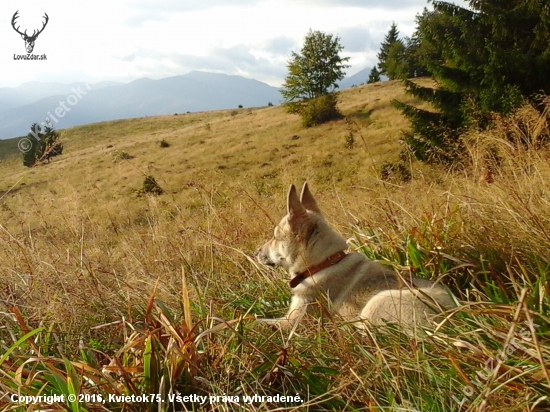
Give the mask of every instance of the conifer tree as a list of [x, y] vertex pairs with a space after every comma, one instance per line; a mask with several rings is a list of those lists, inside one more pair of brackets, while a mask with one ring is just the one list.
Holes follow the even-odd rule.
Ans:
[[385, 66], [385, 73], [390, 80], [401, 79], [405, 79], [410, 76], [408, 76], [408, 65], [406, 59], [406, 49], [403, 41], [397, 39], [390, 47], [387, 54]]
[[41, 127], [35, 122], [31, 127], [31, 129], [20, 146], [23, 150], [23, 165], [27, 167], [31, 167], [35, 165], [37, 158], [37, 148], [39, 148], [40, 144], [39, 140], [36, 138], [41, 136]]
[[550, 93], [550, 77], [548, 73], [550, 66], [550, 11], [545, 0], [511, 0], [504, 2], [497, 0], [470, 0], [470, 9], [440, 1], [433, 1], [434, 11], [426, 11], [417, 18], [418, 27], [415, 35], [418, 40], [417, 52], [422, 64], [437, 82], [436, 87], [420, 86], [412, 81], [404, 81], [409, 93], [433, 105], [434, 110], [425, 110], [399, 102], [393, 102], [412, 122], [412, 130], [405, 135], [405, 140], [421, 160], [441, 162], [451, 164], [456, 162], [458, 153], [462, 151], [460, 136], [467, 127], [485, 127], [490, 124], [492, 113], [507, 113], [537, 93]]
[[380, 73], [377, 68], [378, 67], [374, 66], [371, 71], [368, 78], [367, 83], [368, 84], [379, 82], [381, 81]]
[[429, 73], [424, 65], [422, 61], [422, 49], [421, 44], [418, 38], [414, 35], [410, 38], [406, 37], [403, 41], [405, 49], [403, 54], [403, 58], [405, 62], [406, 70], [407, 74], [406, 78], [413, 78], [427, 76], [429, 75]]
[[389, 51], [393, 44], [399, 40], [399, 32], [397, 28], [397, 23], [393, 22], [381, 45], [381, 49], [377, 55], [379, 61], [378, 66], [380, 73], [385, 75], [388, 73], [386, 72], [387, 68], [386, 65]]
[[33, 124], [29, 133], [25, 139], [25, 144], [21, 146], [25, 149], [23, 156], [23, 165], [27, 167], [33, 167], [38, 163], [46, 160], [48, 161], [53, 157], [60, 155], [63, 151], [63, 146], [59, 140], [60, 136], [49, 120], [45, 122], [44, 127], [42, 127], [36, 123]]

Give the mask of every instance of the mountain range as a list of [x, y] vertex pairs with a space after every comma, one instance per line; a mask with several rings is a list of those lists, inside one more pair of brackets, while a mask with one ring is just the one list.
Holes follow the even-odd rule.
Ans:
[[[187, 74], [157, 80], [142, 78], [129, 83], [105, 82], [90, 84], [82, 82], [73, 84], [29, 82], [15, 88], [0, 88], [0, 140], [27, 135], [32, 124], [43, 122], [49, 117], [56, 129], [103, 121], [158, 115], [236, 108], [240, 106], [247, 107], [255, 107], [280, 104], [282, 100], [279, 89], [256, 80], [234, 75], [194, 71]], [[353, 76], [343, 79], [340, 83], [340, 90], [364, 83], [368, 75], [367, 68]]]

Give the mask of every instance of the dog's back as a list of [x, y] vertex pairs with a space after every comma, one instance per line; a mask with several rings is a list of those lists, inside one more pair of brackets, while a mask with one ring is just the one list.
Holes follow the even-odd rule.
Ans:
[[331, 311], [339, 314], [344, 320], [358, 320], [363, 319], [374, 324], [390, 321], [408, 325], [419, 325], [426, 326], [434, 315], [442, 311], [456, 306], [451, 294], [446, 288], [431, 281], [415, 277], [405, 279], [395, 272], [375, 262], [369, 260], [360, 253], [351, 253], [337, 265], [317, 273], [315, 277], [306, 279], [294, 289], [293, 295], [305, 302], [317, 302], [323, 294], [327, 296]]

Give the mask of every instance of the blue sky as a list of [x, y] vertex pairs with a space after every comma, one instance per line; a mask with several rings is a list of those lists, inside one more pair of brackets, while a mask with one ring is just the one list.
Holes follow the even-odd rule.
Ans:
[[[286, 72], [286, 63], [291, 51], [299, 51], [309, 28], [339, 35], [345, 48], [343, 55], [351, 57], [348, 75], [374, 65], [380, 44], [393, 20], [397, 23], [402, 35], [409, 35], [413, 33], [415, 16], [429, 4], [424, 0], [339, 0], [239, 0], [235, 1], [205, 0], [200, 1], [152, 0], [71, 1], [65, 0], [42, 2], [19, 0], [2, 0], [0, 7], [0, 59], [1, 72], [0, 87], [12, 87], [30, 81], [53, 81], [66, 83], [85, 80], [92, 82], [107, 80], [127, 82], [141, 77], [160, 78], [183, 74], [193, 70], [200, 70], [240, 75], [278, 86], [283, 82]], [[11, 19], [16, 10], [20, 10], [18, 24], [31, 33], [42, 26], [44, 11], [50, 16], [48, 25], [36, 40], [34, 54], [48, 56], [46, 61], [28, 61], [14, 60], [14, 54], [26, 54], [24, 42], [11, 26]]]

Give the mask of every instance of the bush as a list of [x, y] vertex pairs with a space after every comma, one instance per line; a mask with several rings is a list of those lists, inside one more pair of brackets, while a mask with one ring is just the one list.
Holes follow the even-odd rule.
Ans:
[[313, 99], [294, 103], [287, 103], [287, 112], [300, 115], [302, 119], [302, 123], [304, 127], [310, 127], [324, 123], [328, 121], [341, 118], [342, 116], [336, 108], [337, 100], [337, 93], [329, 93]]
[[162, 139], [163, 140], [159, 141], [159, 147], [164, 148], [170, 147], [170, 145], [166, 140]]
[[146, 176], [143, 183], [142, 187], [138, 192], [139, 195], [143, 194], [160, 195], [165, 192], [164, 191], [157, 182], [153, 176]]

